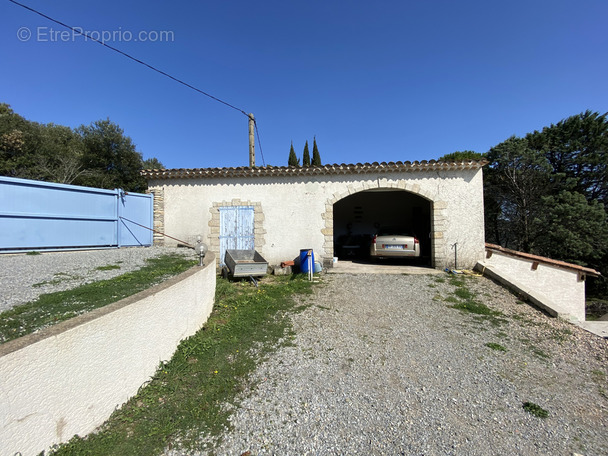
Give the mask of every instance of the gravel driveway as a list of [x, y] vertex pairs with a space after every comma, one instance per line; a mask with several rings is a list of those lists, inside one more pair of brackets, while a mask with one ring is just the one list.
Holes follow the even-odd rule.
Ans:
[[[146, 265], [146, 259], [174, 253], [194, 257], [193, 250], [184, 248], [154, 247], [142, 247], [77, 251], [45, 252], [38, 255], [16, 254], [0, 254], [0, 312], [36, 299], [41, 294], [71, 289], [83, 284], [108, 279], [140, 268]], [[116, 269], [105, 269], [111, 265]]]
[[[258, 383], [231, 418], [233, 429], [225, 434], [217, 454], [336, 455], [355, 454], [376, 455], [604, 455], [608, 454], [608, 342], [569, 324], [545, 316], [485, 278], [467, 278], [467, 285], [485, 305], [502, 313], [498, 321], [453, 309], [445, 298], [454, 294], [447, 276], [345, 275], [326, 275], [312, 298], [306, 298], [310, 307], [292, 317], [296, 333], [293, 346], [284, 347], [261, 364], [252, 379]], [[548, 418], [538, 418], [522, 408], [524, 402], [533, 402], [549, 412]], [[495, 342], [507, 350], [499, 351], [485, 344]]]

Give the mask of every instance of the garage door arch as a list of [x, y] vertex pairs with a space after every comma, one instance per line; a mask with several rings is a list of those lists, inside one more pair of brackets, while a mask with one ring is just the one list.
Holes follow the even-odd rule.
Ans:
[[428, 241], [430, 245], [430, 265], [442, 264], [444, 260], [440, 252], [444, 252], [445, 211], [447, 207], [446, 202], [434, 200], [432, 195], [418, 184], [404, 181], [400, 182], [387, 182], [380, 185], [376, 182], [364, 182], [349, 184], [344, 191], [336, 193], [326, 200], [326, 208], [323, 217], [325, 222], [324, 235], [324, 249], [325, 259], [329, 259], [327, 267], [334, 255], [334, 238], [335, 230], [341, 227], [334, 227], [335, 205], [349, 197], [362, 193], [381, 192], [394, 192], [401, 191], [406, 192], [425, 201], [428, 206], [428, 222], [430, 226]]

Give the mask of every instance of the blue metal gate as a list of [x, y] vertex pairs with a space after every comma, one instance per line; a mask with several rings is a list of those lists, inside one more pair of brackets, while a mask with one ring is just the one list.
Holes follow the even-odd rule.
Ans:
[[236, 206], [234, 207], [220, 207], [220, 264], [224, 265], [225, 254], [227, 249], [237, 249], [250, 250], [254, 249], [254, 206]]
[[118, 215], [120, 222], [118, 225], [118, 236], [119, 246], [148, 246], [152, 245], [153, 239], [153, 233], [150, 229], [153, 225], [153, 194], [126, 193], [118, 190], [119, 198], [117, 199], [118, 205]]
[[4, 177], [0, 177], [0, 252], [9, 252], [33, 250], [41, 250], [97, 248], [152, 245], [152, 232], [133, 223], [152, 228], [153, 204], [152, 195], [132, 193], [127, 194], [121, 190], [108, 190]]

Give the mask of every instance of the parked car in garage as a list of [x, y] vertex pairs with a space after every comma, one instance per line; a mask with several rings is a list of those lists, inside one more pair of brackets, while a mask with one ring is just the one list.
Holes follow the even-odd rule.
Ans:
[[380, 228], [372, 240], [370, 251], [370, 256], [372, 260], [384, 257], [397, 258], [401, 258], [420, 257], [420, 247], [419, 240], [413, 235], [406, 230], [394, 227], [387, 227], [385, 228]]

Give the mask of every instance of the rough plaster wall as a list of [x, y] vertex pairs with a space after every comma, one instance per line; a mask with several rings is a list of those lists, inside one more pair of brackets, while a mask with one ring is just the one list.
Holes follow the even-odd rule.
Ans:
[[483, 260], [483, 263], [493, 266], [495, 270], [523, 287], [531, 289], [547, 298], [549, 303], [554, 303], [566, 312], [581, 321], [585, 321], [585, 280], [580, 280], [577, 271], [571, 271], [540, 263], [535, 271], [532, 267], [533, 261], [498, 253], [493, 251], [491, 257]]
[[443, 249], [443, 253], [446, 260], [445, 266], [454, 267], [455, 253], [453, 244], [457, 243], [457, 265], [459, 269], [472, 269], [477, 261], [485, 255], [484, 209], [483, 204], [483, 179], [481, 169], [477, 172], [471, 172], [467, 175], [455, 171], [443, 173], [437, 181], [437, 193], [446, 206], [443, 223], [445, 227]]
[[433, 210], [431, 221], [434, 232], [435, 267], [453, 267], [454, 251], [451, 244], [458, 243], [459, 268], [472, 268], [484, 253], [483, 197], [482, 170], [460, 171], [395, 173], [376, 175], [336, 175], [305, 177], [301, 176], [274, 178], [269, 177], [149, 181], [150, 187], [164, 189], [165, 207], [164, 218], [166, 234], [183, 239], [202, 234], [208, 245], [212, 244], [209, 225], [213, 203], [230, 202], [235, 199], [260, 204], [264, 215], [265, 242], [260, 253], [273, 265], [297, 257], [301, 248], [313, 248], [317, 259], [332, 258], [333, 204], [343, 198], [360, 191], [381, 188], [410, 191], [432, 202]]
[[163, 289], [153, 288], [149, 296], [58, 334], [43, 339], [0, 357], [0, 448], [3, 454], [14, 454], [19, 452], [24, 456], [38, 453], [53, 444], [68, 440], [76, 434], [83, 436], [93, 430], [109, 417], [114, 410], [137, 392], [140, 386], [154, 374], [161, 360], [169, 360], [180, 340], [196, 332], [207, 319], [212, 309], [215, 290], [215, 269], [211, 264]]

